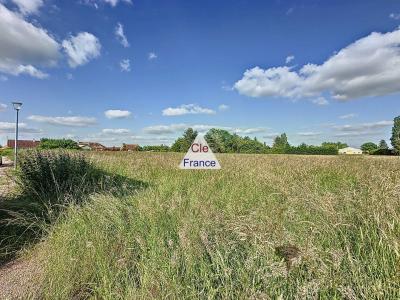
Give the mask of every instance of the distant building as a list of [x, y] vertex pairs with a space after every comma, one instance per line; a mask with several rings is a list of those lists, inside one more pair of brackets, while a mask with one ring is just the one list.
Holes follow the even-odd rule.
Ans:
[[[18, 148], [24, 149], [35, 148], [39, 146], [40, 142], [41, 141], [29, 140], [18, 140], [17, 144], [18, 146]], [[7, 147], [10, 148], [14, 148], [15, 146], [15, 140], [7, 140]]]
[[362, 150], [355, 148], [349, 147], [345, 147], [347, 148], [339, 149], [339, 154], [358, 155], [362, 154]]
[[104, 150], [109, 151], [121, 151], [121, 148], [119, 147], [114, 146], [110, 147], [106, 147], [106, 149]]
[[83, 150], [101, 151], [105, 151], [107, 147], [99, 143], [95, 142], [78, 142], [78, 146]]
[[135, 144], [126, 144], [124, 142], [121, 148], [121, 151], [138, 151], [139, 149], [139, 145]]

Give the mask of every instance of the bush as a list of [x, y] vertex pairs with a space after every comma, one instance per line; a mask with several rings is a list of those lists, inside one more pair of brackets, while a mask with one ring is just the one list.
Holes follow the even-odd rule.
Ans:
[[39, 148], [42, 149], [79, 149], [78, 143], [70, 139], [54, 139], [42, 138], [40, 142]]
[[170, 151], [170, 147], [166, 145], [156, 145], [152, 146], [146, 146], [140, 147], [139, 151], [143, 151], [160, 152], [168, 152]]
[[91, 192], [96, 189], [101, 179], [100, 173], [84, 155], [76, 153], [70, 153], [62, 151], [27, 151], [22, 153], [18, 161], [18, 168], [16, 181], [23, 194], [28, 195], [36, 199], [54, 203], [55, 202], [61, 203], [66, 201], [66, 199], [73, 199], [76, 203], [86, 194]]
[[395, 155], [394, 151], [390, 149], [378, 149], [374, 151], [369, 154], [376, 155]]

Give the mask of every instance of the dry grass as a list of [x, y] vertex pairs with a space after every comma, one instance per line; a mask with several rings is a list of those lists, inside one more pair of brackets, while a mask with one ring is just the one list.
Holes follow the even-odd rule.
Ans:
[[[92, 156], [96, 164], [107, 171], [148, 183], [149, 187], [137, 193], [119, 198], [105, 195], [94, 196], [84, 207], [71, 207], [62, 221], [54, 227], [47, 241], [36, 251], [46, 259], [42, 297], [50, 299], [87, 298], [113, 299], [154, 298], [265, 299], [281, 297], [289, 299], [396, 299], [400, 297], [399, 269], [400, 255], [399, 243], [400, 231], [400, 157], [291, 156], [279, 155], [219, 155], [222, 171], [184, 171], [177, 168], [182, 155], [167, 153], [105, 153]], [[284, 258], [276, 254], [276, 247], [291, 245], [300, 251], [290, 258], [290, 269]]]

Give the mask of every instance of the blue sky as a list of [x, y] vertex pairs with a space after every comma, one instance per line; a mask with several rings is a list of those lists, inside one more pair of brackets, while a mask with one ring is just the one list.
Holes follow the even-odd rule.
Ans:
[[344, 141], [355, 147], [366, 141], [378, 142], [381, 138], [389, 140], [393, 117], [400, 115], [399, 95], [400, 89], [400, 1], [226, 1], [78, 0], [74, 1], [40, 0], [0, 0], [0, 145], [13, 136], [14, 112], [10, 104], [14, 99], [24, 103], [20, 114], [21, 138], [61, 137], [102, 142], [107, 145], [119, 145], [123, 142], [145, 144], [169, 144], [189, 126], [202, 131], [216, 127], [257, 138], [270, 144], [276, 134], [286, 132], [291, 143], [319, 144], [323, 141]]

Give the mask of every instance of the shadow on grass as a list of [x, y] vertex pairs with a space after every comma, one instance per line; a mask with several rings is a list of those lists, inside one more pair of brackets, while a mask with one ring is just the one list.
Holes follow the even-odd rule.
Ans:
[[[20, 187], [25, 182], [18, 181], [22, 178], [16, 175], [16, 182], [19, 193], [15, 195], [0, 197], [0, 266], [15, 258], [16, 254], [25, 247], [40, 241], [46, 236], [53, 224], [55, 224], [67, 207], [71, 205], [83, 205], [92, 195], [99, 194], [109, 194], [110, 196], [119, 197], [136, 193], [143, 189], [148, 187], [148, 183], [119, 175], [108, 173], [91, 165], [85, 171], [85, 176], [80, 178], [71, 185], [63, 187], [63, 181], [70, 180], [67, 176], [58, 177], [53, 175], [46, 183], [39, 182], [41, 186], [28, 186]], [[48, 184], [51, 182], [52, 187]]]

